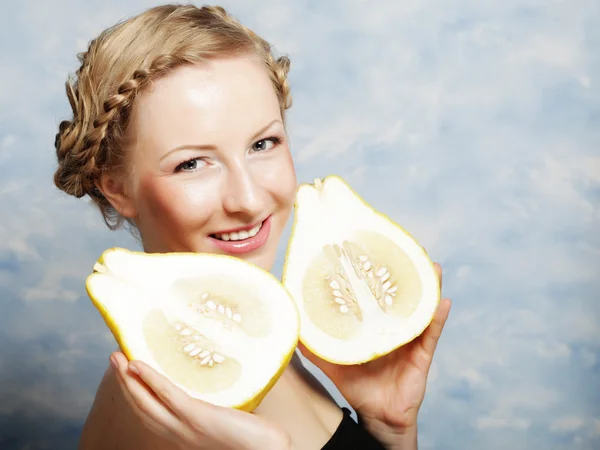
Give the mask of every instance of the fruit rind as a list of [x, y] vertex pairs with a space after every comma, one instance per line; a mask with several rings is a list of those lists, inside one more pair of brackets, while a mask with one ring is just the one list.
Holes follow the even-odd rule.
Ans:
[[[104, 251], [95, 264], [93, 272], [86, 278], [86, 290], [90, 299], [99, 312], [116, 341], [120, 350], [124, 353], [128, 360], [138, 359], [138, 357], [125, 338], [126, 332], [110, 313], [103, 302], [96, 295], [93, 288], [94, 283], [97, 278], [105, 275], [105, 262], [110, 259], [112, 254], [137, 255], [142, 255], [146, 258], [155, 258], [176, 256], [192, 256], [196, 258], [208, 258], [212, 261], [223, 260], [230, 261], [238, 267], [244, 267], [275, 283], [280, 292], [289, 296], [289, 306], [296, 313], [288, 315], [293, 318], [288, 324], [289, 331], [286, 335], [289, 340], [289, 351], [283, 354], [276, 364], [279, 368], [265, 384], [259, 390], [249, 393], [247, 400], [226, 406], [249, 412], [255, 409], [261, 402], [280, 377], [292, 358], [297, 345], [300, 324], [296, 306], [288, 292], [272, 274], [251, 263], [235, 257], [226, 255], [191, 253], [163, 254], [159, 253], [151, 254], [134, 251], [118, 247], [113, 247]], [[182, 386], [174, 383], [189, 394], [197, 398], [201, 398]], [[149, 363], [155, 370], [166, 376], [165, 372], [161, 368]]]

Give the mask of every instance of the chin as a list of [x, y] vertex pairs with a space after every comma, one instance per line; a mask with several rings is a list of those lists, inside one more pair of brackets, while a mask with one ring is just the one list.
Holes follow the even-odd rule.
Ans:
[[246, 261], [256, 265], [257, 266], [266, 271], [270, 271], [271, 270], [273, 265], [274, 265], [275, 258], [262, 257], [259, 256], [255, 257], [244, 258]]
[[262, 269], [266, 271], [270, 271], [275, 263], [276, 257], [276, 252], [277, 248], [268, 248], [272, 246], [267, 244], [267, 245], [258, 251], [240, 255], [231, 255], [239, 258], [256, 265]]

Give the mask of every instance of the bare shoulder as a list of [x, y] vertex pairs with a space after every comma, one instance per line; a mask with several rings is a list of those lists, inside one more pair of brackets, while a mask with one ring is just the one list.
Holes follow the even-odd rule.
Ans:
[[103, 450], [109, 448], [115, 450], [126, 450], [141, 448], [148, 450], [170, 450], [172, 446], [145, 427], [138, 417], [130, 407], [119, 385], [112, 367], [108, 365], [99, 386], [93, 403], [84, 425], [79, 444], [79, 450]]

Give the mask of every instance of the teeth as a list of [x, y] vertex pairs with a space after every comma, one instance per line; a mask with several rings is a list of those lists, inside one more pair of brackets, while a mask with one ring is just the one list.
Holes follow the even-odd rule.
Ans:
[[262, 227], [262, 222], [260, 224], [251, 229], [252, 230], [227, 233], [213, 235], [218, 239], [225, 241], [235, 241], [244, 240], [255, 236], [259, 232]]

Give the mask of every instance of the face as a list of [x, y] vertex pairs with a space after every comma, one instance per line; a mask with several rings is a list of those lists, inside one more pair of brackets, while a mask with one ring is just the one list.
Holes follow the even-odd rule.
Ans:
[[134, 139], [130, 155], [132, 176], [131, 197], [133, 215], [143, 239], [145, 252], [204, 252], [233, 255], [252, 262], [267, 270], [271, 268], [276, 256], [279, 239], [292, 210], [296, 189], [296, 177], [277, 97], [267, 72], [261, 63], [250, 58], [239, 57], [212, 61], [200, 66], [182, 67], [157, 82], [138, 99], [132, 120]]

